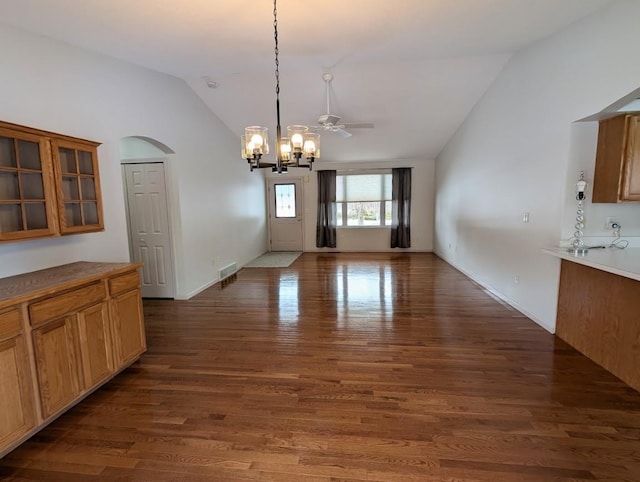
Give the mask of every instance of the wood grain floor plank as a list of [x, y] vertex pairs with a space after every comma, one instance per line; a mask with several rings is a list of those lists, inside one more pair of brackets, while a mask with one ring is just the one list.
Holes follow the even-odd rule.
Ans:
[[305, 253], [287, 268], [241, 270], [233, 282], [210, 288], [188, 301], [144, 300], [148, 350], [135, 364], [0, 461], [0, 480], [31, 481], [235, 481], [533, 482], [640, 481], [640, 394], [431, 254], [413, 253]]

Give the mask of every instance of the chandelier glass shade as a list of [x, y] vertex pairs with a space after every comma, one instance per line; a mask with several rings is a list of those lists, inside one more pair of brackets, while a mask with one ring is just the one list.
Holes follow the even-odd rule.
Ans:
[[244, 133], [241, 137], [241, 157], [249, 162], [250, 170], [266, 168], [271, 168], [273, 172], [282, 173], [287, 171], [289, 167], [307, 167], [311, 170], [314, 161], [320, 157], [320, 135], [309, 131], [308, 126], [294, 125], [287, 127], [287, 136], [283, 138], [280, 120], [280, 98], [278, 44], [277, 0], [274, 0], [273, 17], [275, 48], [276, 108], [276, 117], [277, 123], [275, 149], [276, 158], [274, 163], [263, 159], [269, 152], [268, 128], [260, 126], [247, 126]]

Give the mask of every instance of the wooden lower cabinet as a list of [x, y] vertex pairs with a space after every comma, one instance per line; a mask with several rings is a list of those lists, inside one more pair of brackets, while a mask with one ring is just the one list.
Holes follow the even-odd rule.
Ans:
[[35, 426], [36, 421], [28, 358], [23, 335], [18, 335], [0, 342], [0, 450], [5, 446], [29, 433]]
[[44, 418], [51, 416], [77, 398], [82, 391], [90, 389], [109, 377], [113, 372], [111, 333], [106, 301], [82, 310], [63, 319], [51, 322], [33, 331], [33, 338], [39, 386]]
[[80, 394], [81, 390], [79, 381], [76, 345], [77, 344], [73, 317], [68, 317], [47, 324], [33, 331], [33, 342], [41, 404], [44, 419], [49, 417], [68, 405]]
[[108, 303], [101, 303], [88, 308], [80, 312], [77, 317], [80, 347], [80, 359], [83, 371], [84, 383], [85, 388], [91, 388], [107, 378], [114, 371], [113, 356], [113, 346], [111, 340], [111, 325], [108, 313]]
[[92, 263], [80, 262], [0, 280], [0, 458], [6, 453], [136, 360], [146, 349], [138, 264], [120, 263]]
[[122, 366], [129, 363], [145, 351], [146, 347], [142, 310], [141, 290], [139, 288], [119, 295], [112, 299], [112, 315], [114, 331], [115, 350], [116, 354], [117, 366]]

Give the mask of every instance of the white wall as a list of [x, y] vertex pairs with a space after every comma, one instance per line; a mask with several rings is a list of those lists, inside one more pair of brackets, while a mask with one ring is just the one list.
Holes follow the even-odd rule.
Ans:
[[251, 174], [238, 157], [237, 139], [182, 80], [0, 25], [0, 93], [0, 113], [2, 120], [102, 142], [98, 150], [105, 219], [105, 232], [5, 244], [0, 245], [0, 278], [77, 260], [129, 261], [119, 146], [120, 139], [130, 136], [145, 136], [162, 142], [174, 151], [172, 172], [177, 194], [179, 235], [177, 241], [177, 296], [185, 298], [217, 280], [218, 269], [232, 261], [246, 262], [264, 251], [266, 243], [266, 223], [264, 215], [264, 184], [261, 178]]
[[[380, 252], [395, 251], [429, 252], [433, 250], [434, 202], [435, 163], [431, 160], [397, 160], [393, 161], [357, 162], [339, 162], [317, 161], [314, 166], [314, 171], [309, 172], [308, 169], [292, 169], [286, 176], [303, 178], [304, 204], [304, 251]], [[401, 249], [390, 249], [390, 227], [337, 228], [337, 249], [316, 248], [317, 197], [317, 170], [329, 169], [354, 171], [360, 169], [382, 169], [396, 167], [412, 167], [411, 248]], [[277, 176], [277, 174], [267, 173], [267, 178]]]
[[[504, 298], [550, 331], [554, 331], [559, 271], [559, 260], [541, 254], [541, 247], [558, 244], [569, 216], [564, 212], [575, 210], [573, 184], [577, 179], [576, 162], [568, 163], [572, 152], [588, 155], [580, 163], [592, 171], [592, 149], [583, 147], [571, 123], [598, 112], [640, 86], [640, 62], [636, 61], [640, 32], [636, 24], [640, 15], [640, 2], [632, 0], [617, 2], [561, 32], [528, 48], [513, 57], [438, 158], [436, 164], [436, 231], [435, 250], [440, 256]], [[608, 215], [637, 216], [640, 207], [610, 205], [605, 210]], [[530, 223], [522, 223], [523, 212], [530, 212]]]

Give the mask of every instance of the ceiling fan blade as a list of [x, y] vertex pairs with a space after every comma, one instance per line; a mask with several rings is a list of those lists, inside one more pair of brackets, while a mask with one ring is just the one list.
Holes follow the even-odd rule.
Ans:
[[340, 129], [334, 129], [333, 131], [343, 138], [348, 138], [352, 136], [352, 134], [343, 129], [339, 128]]
[[373, 128], [375, 127], [373, 123], [348, 123], [344, 124], [345, 129], [346, 128], [350, 128], [348, 129], [355, 128]]

